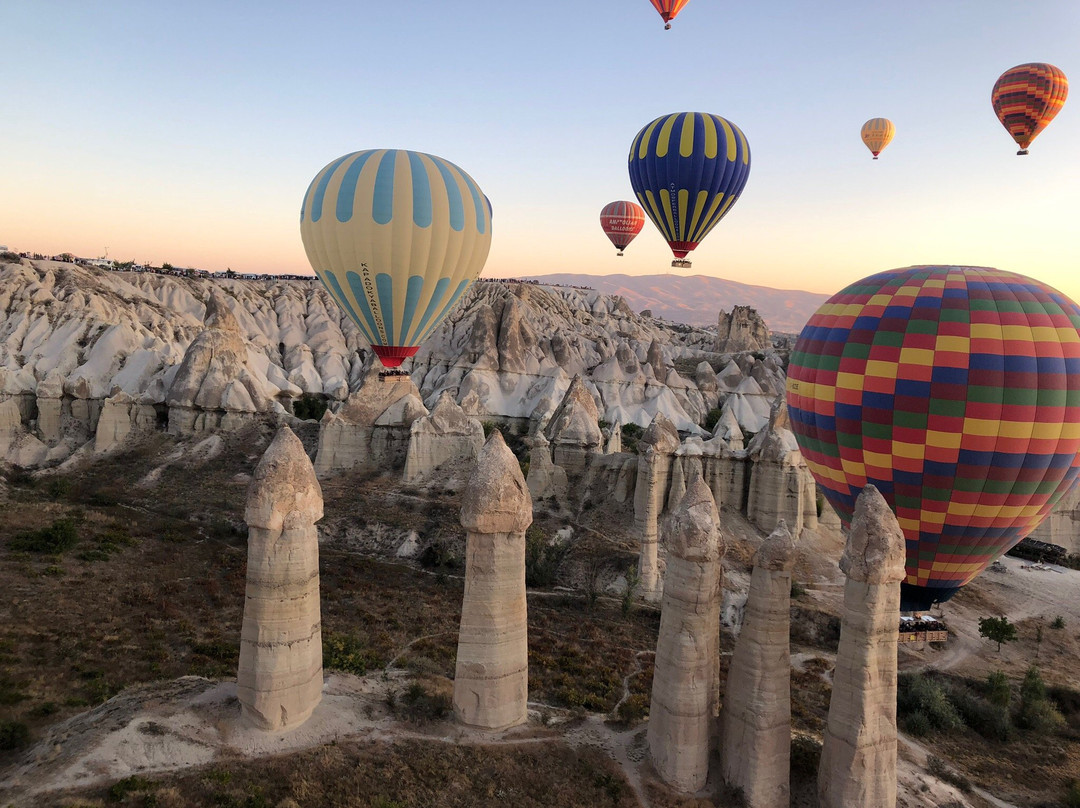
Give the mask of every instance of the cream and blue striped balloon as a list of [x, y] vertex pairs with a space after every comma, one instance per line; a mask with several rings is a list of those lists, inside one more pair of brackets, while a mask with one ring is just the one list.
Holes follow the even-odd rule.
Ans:
[[350, 153], [330, 163], [317, 174], [306, 192], [301, 210], [301, 237], [311, 265], [333, 298], [350, 316], [386, 367], [397, 367], [431, 334], [483, 268], [491, 245], [492, 215], [490, 202], [470, 175], [448, 161], [432, 155], [405, 150], [381, 149]]

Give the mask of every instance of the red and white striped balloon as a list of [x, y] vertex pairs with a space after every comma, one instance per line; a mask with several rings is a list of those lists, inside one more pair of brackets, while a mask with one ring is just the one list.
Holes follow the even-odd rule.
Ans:
[[632, 201], [616, 201], [605, 206], [600, 213], [600, 222], [604, 232], [618, 250], [617, 255], [621, 256], [625, 248], [642, 230], [645, 220], [645, 213], [642, 207]]

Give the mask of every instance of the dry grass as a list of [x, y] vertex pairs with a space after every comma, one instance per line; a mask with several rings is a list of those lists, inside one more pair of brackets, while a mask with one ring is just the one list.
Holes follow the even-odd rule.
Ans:
[[509, 748], [460, 746], [434, 741], [407, 741], [391, 744], [351, 740], [285, 756], [222, 764], [167, 777], [135, 778], [105, 787], [83, 790], [40, 802], [41, 808], [68, 806], [154, 806], [158, 808], [186, 808], [190, 806], [217, 806], [243, 808], [500, 808], [510, 805], [525, 808], [635, 807], [639, 804], [614, 763], [596, 748], [573, 749], [558, 743], [531, 744]]

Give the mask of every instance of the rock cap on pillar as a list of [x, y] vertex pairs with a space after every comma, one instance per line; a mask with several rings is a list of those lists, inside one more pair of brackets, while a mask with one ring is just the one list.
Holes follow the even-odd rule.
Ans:
[[714, 561], [722, 555], [724, 550], [724, 540], [718, 529], [719, 516], [711, 490], [698, 475], [693, 480], [679, 504], [663, 521], [663, 532], [671, 553], [689, 561], [702, 562]]
[[667, 454], [673, 454], [679, 447], [681, 443], [677, 429], [673, 422], [661, 412], [657, 412], [652, 421], [638, 442], [639, 453], [643, 454], [649, 449], [655, 452]]
[[290, 527], [287, 521], [315, 522], [323, 517], [323, 503], [321, 490], [312, 465], [300, 440], [288, 426], [282, 425], [255, 469], [248, 491], [245, 518], [247, 525], [272, 530], [279, 530]]
[[499, 430], [494, 429], [478, 455], [475, 472], [463, 492], [460, 519], [462, 526], [468, 531], [478, 533], [509, 533], [526, 530], [533, 521], [532, 501], [517, 459], [507, 446]]
[[787, 526], [785, 520], [780, 519], [772, 533], [768, 536], [756, 553], [753, 559], [753, 566], [772, 571], [787, 571], [791, 569], [795, 560], [795, 540]]
[[867, 485], [857, 498], [847, 541], [839, 565], [841, 569], [849, 579], [871, 584], [880, 584], [905, 580], [906, 545], [903, 533], [896, 518], [885, 499], [875, 486]]

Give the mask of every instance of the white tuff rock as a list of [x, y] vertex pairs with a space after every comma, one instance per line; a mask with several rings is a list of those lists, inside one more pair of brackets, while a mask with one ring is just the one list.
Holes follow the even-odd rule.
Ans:
[[527, 608], [525, 580], [525, 531], [532, 522], [532, 502], [518, 463], [497, 429], [493, 431], [478, 456], [476, 470], [462, 496], [461, 522], [467, 533], [465, 585], [453, 691], [455, 717], [463, 724], [494, 730], [522, 723], [526, 720], [528, 687]]
[[247, 580], [237, 683], [237, 693], [245, 720], [266, 731], [285, 731], [301, 725], [320, 702], [323, 684], [317, 522], [323, 515], [323, 496], [310, 462], [298, 437], [283, 425], [260, 460], [249, 487], [245, 518], [249, 527]]
[[840, 567], [847, 577], [840, 637], [828, 717], [818, 773], [818, 792], [821, 808], [895, 808], [897, 799], [897, 741], [896, 714], [897, 653], [900, 595], [900, 582], [905, 578], [905, 540], [901, 529], [885, 498], [870, 484], [859, 494]]

